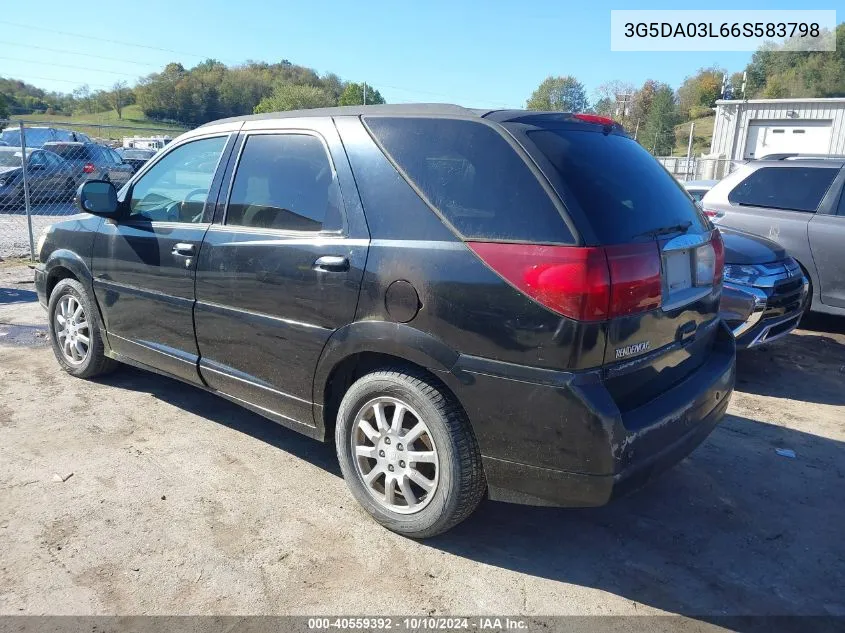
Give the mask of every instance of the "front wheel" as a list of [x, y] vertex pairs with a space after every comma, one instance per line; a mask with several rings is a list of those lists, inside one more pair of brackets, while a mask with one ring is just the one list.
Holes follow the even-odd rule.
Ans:
[[48, 321], [51, 344], [55, 355], [61, 367], [71, 375], [82, 378], [89, 378], [111, 371], [116, 365], [115, 361], [105, 356], [102, 334], [96, 309], [81, 283], [73, 279], [62, 279], [55, 287], [50, 296], [48, 306]]
[[427, 538], [446, 531], [469, 516], [483, 498], [486, 486], [478, 446], [466, 416], [454, 397], [425, 373], [409, 370], [384, 370], [365, 375], [353, 384], [346, 393], [339, 408], [335, 438], [341, 469], [352, 494], [375, 520], [392, 531], [414, 538]]

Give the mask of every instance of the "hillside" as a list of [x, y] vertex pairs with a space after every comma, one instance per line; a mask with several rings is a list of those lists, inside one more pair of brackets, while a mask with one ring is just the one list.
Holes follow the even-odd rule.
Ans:
[[[51, 125], [55, 127], [70, 127], [69, 124], [75, 124], [72, 129], [79, 130], [92, 137], [115, 139], [119, 139], [125, 136], [152, 134], [166, 134], [175, 136], [188, 129], [181, 126], [161, 123], [147, 118], [138, 105], [130, 105], [123, 108], [123, 118], [119, 120], [114, 110], [91, 114], [79, 114], [70, 116], [38, 114], [15, 115], [11, 118], [34, 122], [38, 125]], [[100, 127], [99, 126], [121, 126], [117, 128]]]
[[[693, 143], [693, 156], [699, 156], [703, 153], [709, 153], [715, 120], [715, 116], [712, 115], [692, 120], [695, 124]], [[673, 156], [686, 156], [688, 147], [690, 124], [690, 120], [675, 126], [675, 144], [673, 151]]]

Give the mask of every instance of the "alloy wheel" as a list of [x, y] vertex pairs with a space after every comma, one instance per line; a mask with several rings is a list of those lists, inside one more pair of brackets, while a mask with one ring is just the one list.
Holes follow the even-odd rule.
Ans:
[[381, 397], [372, 400], [363, 406], [356, 416], [351, 439], [353, 459], [357, 472], [371, 497], [385, 509], [402, 514], [410, 514], [418, 512], [428, 505], [437, 488], [439, 477], [438, 453], [431, 432], [419, 414], [408, 404], [392, 397]]
[[84, 310], [78, 299], [70, 293], [60, 299], [54, 316], [56, 337], [65, 360], [72, 365], [81, 365], [86, 359], [90, 350], [90, 330]]

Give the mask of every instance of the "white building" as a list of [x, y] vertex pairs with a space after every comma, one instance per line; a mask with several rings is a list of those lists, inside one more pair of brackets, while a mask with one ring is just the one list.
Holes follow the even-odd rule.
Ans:
[[123, 148], [146, 149], [150, 149], [157, 150], [162, 148], [173, 140], [170, 136], [156, 136], [146, 137], [134, 136], [132, 137], [124, 137], [122, 141]]
[[799, 99], [721, 100], [716, 102], [716, 111], [710, 158], [737, 160], [759, 158], [776, 153], [845, 154], [845, 98], [805, 98]]

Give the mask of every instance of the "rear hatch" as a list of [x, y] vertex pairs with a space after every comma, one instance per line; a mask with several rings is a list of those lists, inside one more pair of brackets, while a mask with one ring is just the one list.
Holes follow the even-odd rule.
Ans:
[[56, 143], [48, 143], [44, 148], [59, 155], [70, 164], [74, 171], [85, 174], [93, 173], [96, 169], [101, 160], [92, 146], [76, 142]]
[[624, 411], [639, 407], [690, 375], [708, 359], [718, 327], [718, 313], [724, 252], [720, 236], [696, 207], [677, 181], [641, 146], [608, 119], [586, 115], [531, 115], [503, 123], [535, 160], [562, 201], [585, 246], [602, 252], [606, 261], [610, 298], [606, 326], [607, 338], [603, 367], [606, 383], [618, 406]]

